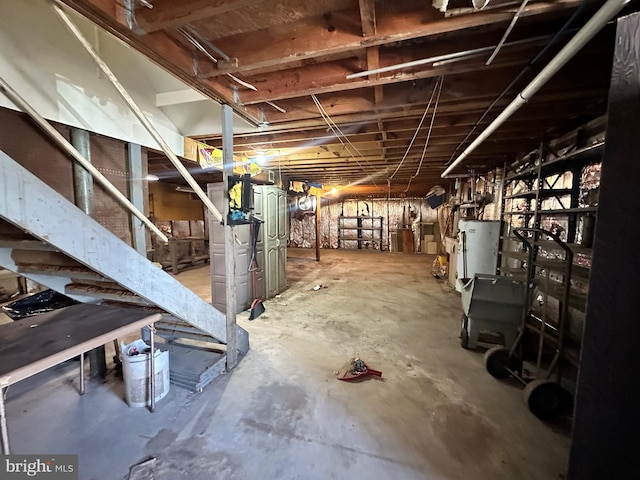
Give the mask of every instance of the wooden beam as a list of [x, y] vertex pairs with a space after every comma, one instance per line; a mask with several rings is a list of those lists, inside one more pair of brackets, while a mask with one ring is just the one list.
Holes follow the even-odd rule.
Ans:
[[[458, 37], [450, 35], [417, 45], [404, 45], [400, 47], [380, 49], [374, 46], [366, 49], [366, 62], [361, 59], [365, 52], [360, 55], [355, 51], [350, 52], [351, 56], [338, 59], [324, 60], [320, 63], [295, 67], [287, 66], [286, 70], [279, 69], [267, 72], [248, 72], [247, 80], [261, 87], [257, 92], [247, 92], [241, 96], [244, 103], [249, 104], [286, 98], [383, 85], [445, 75], [454, 75], [471, 71], [481, 70], [486, 73], [493, 72], [493, 68], [487, 68], [484, 64], [487, 55], [472, 57], [446, 65], [436, 67], [425, 65], [418, 69], [401, 70], [383, 75], [372, 75], [367, 78], [347, 80], [346, 76], [355, 72], [404, 63], [455, 52], [468, 50], [472, 44], [473, 48], [490, 47], [498, 43], [503, 32], [484, 32]], [[508, 45], [503, 48], [500, 62], [493, 67], [498, 68], [524, 64], [530, 60], [548, 40], [545, 36], [537, 40], [519, 45]], [[605, 58], [594, 59], [591, 52], [587, 60], [592, 68], [601, 61], [605, 64], [610, 61], [611, 42], [605, 33], [598, 37], [597, 50], [606, 50]], [[537, 29], [525, 29], [513, 40], [519, 40], [553, 33], [550, 29], [540, 30], [541, 26], [536, 25]]]
[[[422, 89], [386, 92], [384, 105], [375, 105], [372, 98], [343, 94], [334, 94], [329, 98], [320, 100], [327, 113], [337, 124], [346, 119], [360, 118], [364, 120], [395, 118], [414, 114], [418, 110], [422, 115], [426, 103], [425, 96], [427, 91]], [[310, 101], [299, 102], [296, 108], [291, 108], [284, 114], [275, 113], [268, 118], [272, 125], [283, 122], [309, 126], [321, 126], [324, 120], [317, 117], [314, 110], [315, 105]], [[603, 85], [595, 89], [559, 90], [553, 93], [546, 90], [538, 95], [531, 103], [541, 103], [550, 104], [569, 99], [582, 99], [596, 101], [606, 97], [607, 87]], [[445, 99], [440, 102], [437, 114], [458, 112], [462, 113], [472, 110], [485, 110], [495, 97], [490, 94], [479, 97], [471, 97], [456, 99], [454, 95], [450, 97], [443, 91], [442, 95]], [[506, 97], [496, 104], [496, 111], [510, 102], [510, 98]]]
[[[640, 298], [637, 294], [637, 286], [640, 282], [640, 258], [633, 253], [640, 242], [640, 224], [637, 220], [637, 180], [640, 176], [640, 137], [637, 130], [640, 108], [640, 13], [619, 19], [609, 99], [607, 135], [604, 155], [588, 297], [569, 462], [568, 480], [578, 480], [600, 478], [640, 478], [640, 464], [637, 460], [637, 439], [640, 428], [640, 384], [630, 376], [640, 367], [638, 348], [640, 325], [636, 318], [640, 308]], [[621, 251], [632, 253], [621, 256]]]
[[359, 0], [359, 8], [361, 20], [362, 30], [362, 35], [365, 37], [370, 37], [376, 35], [377, 32], [374, 0]]
[[[377, 23], [377, 32], [374, 36], [363, 38], [360, 32], [353, 32], [351, 26], [360, 23], [360, 13], [346, 10], [335, 16], [335, 30], [317, 29], [318, 25], [324, 25], [323, 17], [310, 17], [300, 20], [293, 25], [285, 24], [263, 30], [231, 36], [217, 40], [215, 44], [229, 55], [240, 58], [239, 72], [266, 68], [276, 65], [282, 67], [288, 63], [345, 52], [417, 38], [438, 35], [459, 30], [494, 25], [499, 26], [506, 25], [513, 17], [513, 7], [505, 7], [486, 12], [480, 11], [470, 15], [463, 15], [442, 19], [441, 14], [434, 9], [424, 8], [410, 12], [404, 12], [400, 15], [396, 12], [376, 13]], [[528, 4], [521, 17], [526, 17], [566, 10], [575, 7], [579, 2], [575, 0], [559, 0]], [[219, 74], [214, 67], [202, 74], [214, 76]], [[266, 45], [270, 48], [256, 48], [257, 45]]]
[[191, 22], [212, 17], [260, 3], [265, 0], [183, 0], [179, 1], [171, 0], [154, 0], [152, 9], [142, 7], [135, 9], [135, 19], [138, 26], [145, 34], [165, 29], [175, 28]]

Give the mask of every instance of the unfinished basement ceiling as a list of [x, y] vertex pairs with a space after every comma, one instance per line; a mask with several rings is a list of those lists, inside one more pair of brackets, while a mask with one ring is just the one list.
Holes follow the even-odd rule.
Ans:
[[[534, 77], [604, 2], [600, 1], [548, 0], [515, 1], [491, 0], [481, 9], [474, 9], [471, 0], [442, 2], [444, 13], [425, 0], [209, 0], [63, 0], [68, 5], [110, 31], [196, 89], [218, 101], [232, 106], [237, 113], [255, 125], [255, 132], [234, 137], [234, 154], [252, 159], [264, 153], [268, 167], [278, 169], [291, 179], [318, 182], [330, 186], [359, 185], [355, 193], [378, 195], [392, 194], [423, 195], [434, 185], [443, 182], [439, 175]], [[560, 135], [606, 112], [615, 25], [610, 23], [519, 111], [466, 159], [453, 173], [483, 172], [511, 161], [537, 147], [544, 138]], [[353, 74], [459, 52], [451, 59], [350, 78]], [[515, 24], [490, 65], [485, 65], [519, 11]], [[221, 146], [220, 131], [197, 137], [214, 146]], [[539, 54], [571, 17], [571, 23], [543, 54]]]

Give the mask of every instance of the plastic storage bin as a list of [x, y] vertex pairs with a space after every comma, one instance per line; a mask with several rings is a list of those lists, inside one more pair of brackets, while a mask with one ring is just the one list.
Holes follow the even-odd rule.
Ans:
[[[132, 407], [144, 407], [150, 405], [150, 364], [149, 360], [150, 348], [143, 340], [138, 340], [126, 345], [121, 342], [121, 351], [120, 358], [122, 365], [125, 388], [125, 398], [128, 405]], [[170, 389], [169, 352], [156, 348], [154, 357], [155, 363], [155, 402], [159, 401], [166, 396]]]

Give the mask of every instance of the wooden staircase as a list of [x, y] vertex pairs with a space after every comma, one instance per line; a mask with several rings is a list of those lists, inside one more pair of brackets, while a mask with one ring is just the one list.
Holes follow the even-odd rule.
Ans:
[[[190, 336], [221, 344], [227, 344], [226, 316], [136, 251], [12, 159], [0, 150], [0, 266], [84, 303], [123, 305], [162, 312], [164, 321], [158, 324], [158, 331], [173, 332], [178, 336]], [[244, 355], [249, 349], [248, 332], [237, 326], [237, 350]]]

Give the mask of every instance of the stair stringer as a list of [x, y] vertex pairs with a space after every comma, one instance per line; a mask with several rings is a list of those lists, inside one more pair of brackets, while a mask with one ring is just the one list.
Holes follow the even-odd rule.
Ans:
[[[100, 274], [109, 278], [158, 307], [198, 328], [224, 344], [227, 339], [225, 315], [216, 309], [117, 237], [7, 155], [0, 150], [0, 217], [33, 236], [51, 245], [64, 254]], [[31, 278], [64, 294], [64, 279], [55, 281], [55, 285], [40, 276], [29, 274], [26, 278]], [[238, 348], [243, 352], [248, 344], [248, 332], [237, 326]], [[10, 270], [16, 271], [16, 264], [4, 266]]]

